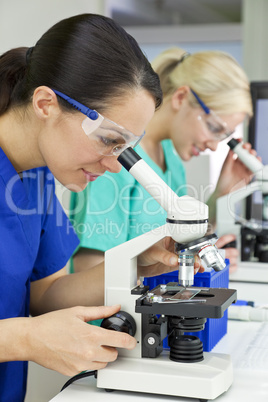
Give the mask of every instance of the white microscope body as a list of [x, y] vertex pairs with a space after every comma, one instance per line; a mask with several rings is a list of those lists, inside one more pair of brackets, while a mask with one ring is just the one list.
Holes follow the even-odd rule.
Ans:
[[[170, 317], [166, 317], [163, 309], [172, 309], [170, 316], [177, 316], [176, 309], [187, 308], [195, 310], [198, 315], [200, 310], [209, 306], [210, 299], [190, 300], [184, 303], [176, 299], [181, 291], [187, 290], [184, 286], [191, 286], [194, 273], [192, 260], [190, 264], [181, 263], [178, 281], [182, 286], [176, 285], [168, 289], [175, 290], [167, 303], [162, 298], [163, 288], [158, 289], [159, 296], [152, 296], [143, 291], [143, 286], [137, 286], [138, 275], [137, 270], [137, 260], [138, 256], [153, 245], [167, 236], [172, 237], [177, 243], [197, 243], [197, 249], [192, 245], [193, 254], [198, 253], [203, 247], [205, 234], [207, 230], [208, 214], [208, 206], [188, 196], [178, 197], [159, 177], [130, 147], [117, 158], [122, 164], [167, 211], [167, 223], [160, 227], [109, 250], [105, 254], [105, 305], [121, 304], [121, 310], [131, 315], [135, 322], [137, 346], [132, 352], [125, 349], [119, 350], [119, 356], [117, 360], [98, 372], [97, 379], [97, 387], [113, 390], [123, 390], [207, 399], [214, 399], [228, 389], [232, 382], [232, 367], [230, 356], [221, 354], [205, 353], [202, 361], [191, 363], [183, 363], [170, 360], [168, 351], [157, 352], [154, 359], [150, 357], [144, 357], [144, 342], [147, 342], [146, 349], [149, 354], [154, 353], [154, 343], [159, 341], [159, 348], [161, 349], [160, 341], [166, 334]], [[212, 261], [216, 254], [215, 269], [223, 269], [225, 265], [215, 246], [208, 241], [206, 245], [206, 257]], [[221, 317], [225, 309], [235, 300], [236, 292], [232, 291], [232, 297], [219, 313]], [[146, 319], [153, 330], [145, 336], [143, 326]], [[153, 325], [150, 320], [157, 320], [156, 316], [160, 316], [161, 326]], [[158, 315], [150, 314], [150, 308], [157, 309]], [[146, 305], [146, 297], [155, 301]], [[206, 315], [199, 314], [203, 317], [210, 317], [210, 312]], [[145, 300], [145, 306], [137, 307], [139, 303], [143, 304]], [[137, 311], [146, 310], [144, 315]], [[188, 316], [193, 317], [192, 312]], [[180, 310], [179, 316], [183, 315]], [[126, 153], [129, 149], [130, 155]]]
[[236, 235], [237, 248], [241, 251], [242, 247], [241, 223], [246, 227], [260, 232], [262, 230], [263, 222], [258, 223], [254, 221], [246, 221], [236, 215], [236, 204], [255, 192], [260, 191], [263, 195], [263, 221], [268, 221], [268, 165], [264, 166], [256, 157], [243, 148], [243, 144], [233, 139], [228, 144], [233, 151], [237, 154], [238, 158], [255, 174], [255, 181], [245, 186], [222, 197], [217, 200], [217, 233], [219, 237], [225, 234], [229, 234], [231, 233]]

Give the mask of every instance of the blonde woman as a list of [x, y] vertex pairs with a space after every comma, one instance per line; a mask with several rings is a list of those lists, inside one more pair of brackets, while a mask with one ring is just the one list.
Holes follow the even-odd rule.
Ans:
[[[163, 104], [156, 112], [146, 128], [146, 134], [136, 150], [146, 161], [180, 196], [187, 193], [184, 169], [182, 162], [197, 156], [206, 149], [216, 151], [219, 142], [231, 136], [237, 126], [253, 114], [248, 80], [243, 70], [229, 54], [218, 51], [206, 51], [190, 54], [179, 48], [172, 48], [163, 52], [153, 61], [152, 66], [159, 76], [163, 95]], [[71, 206], [73, 222], [81, 243], [73, 259], [75, 271], [92, 267], [103, 259], [103, 254], [106, 250], [165, 223], [166, 214], [158, 204], [126, 171], [122, 170], [118, 175], [107, 174], [95, 183], [91, 183], [83, 193], [72, 195]], [[210, 208], [210, 224], [215, 226], [215, 202], [218, 197], [230, 192], [233, 187], [243, 179], [250, 180], [250, 173], [239, 160], [234, 160], [232, 151], [230, 151], [223, 166], [215, 191], [207, 202]], [[226, 257], [230, 259], [231, 271], [236, 268], [238, 252], [235, 248], [226, 248]], [[219, 239], [217, 245], [221, 247], [234, 240], [234, 236], [230, 234]], [[250, 150], [250, 144], [244, 145]], [[102, 198], [104, 191], [107, 196]]]

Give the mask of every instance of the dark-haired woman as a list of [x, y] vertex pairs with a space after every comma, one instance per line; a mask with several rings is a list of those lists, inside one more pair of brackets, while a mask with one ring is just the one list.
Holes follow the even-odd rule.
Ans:
[[[103, 264], [82, 274], [66, 275], [64, 267], [79, 242], [54, 193], [54, 176], [65, 186], [75, 191], [83, 190], [89, 181], [93, 181], [105, 172], [119, 172], [120, 166], [116, 156], [127, 146], [135, 146], [139, 141], [162, 96], [158, 78], [136, 43], [122, 28], [109, 19], [99, 15], [86, 14], [61, 21], [45, 33], [33, 48], [13, 49], [0, 56], [0, 274], [1, 313], [0, 362], [0, 401], [22, 401], [25, 395], [27, 371], [27, 361], [31, 360], [67, 375], [73, 375], [84, 370], [103, 368], [117, 357], [116, 347], [135, 348], [135, 339], [128, 335], [88, 325], [87, 321], [108, 316], [116, 312], [121, 307], [72, 307], [77, 306], [99, 306], [103, 304]], [[140, 257], [139, 263], [147, 268], [176, 269], [177, 261], [167, 241]]]

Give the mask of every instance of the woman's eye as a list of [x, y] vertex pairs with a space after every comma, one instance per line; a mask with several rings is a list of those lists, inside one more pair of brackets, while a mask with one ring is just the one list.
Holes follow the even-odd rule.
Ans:
[[124, 144], [119, 144], [117, 145], [113, 148], [114, 152], [119, 152], [124, 148]]
[[106, 146], [110, 146], [113, 145], [114, 141], [114, 140], [110, 138], [104, 137], [101, 136], [100, 139], [102, 143]]
[[123, 139], [107, 137], [105, 136], [101, 136], [99, 137], [102, 143], [106, 146], [120, 147], [121, 148], [125, 143], [125, 141]]
[[215, 125], [211, 124], [208, 120], [206, 123], [209, 130], [210, 131], [215, 134], [218, 134], [222, 132], [223, 130], [224, 132], [224, 128], [222, 126], [218, 125]]

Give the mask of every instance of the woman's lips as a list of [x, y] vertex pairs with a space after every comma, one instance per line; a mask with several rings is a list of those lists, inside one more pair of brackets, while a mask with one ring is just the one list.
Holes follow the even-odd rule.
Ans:
[[201, 151], [199, 148], [194, 145], [192, 147], [192, 154], [195, 156], [199, 156], [199, 155]]
[[98, 174], [94, 174], [83, 169], [82, 170], [88, 182], [90, 182], [94, 181], [100, 176], [102, 175]]

